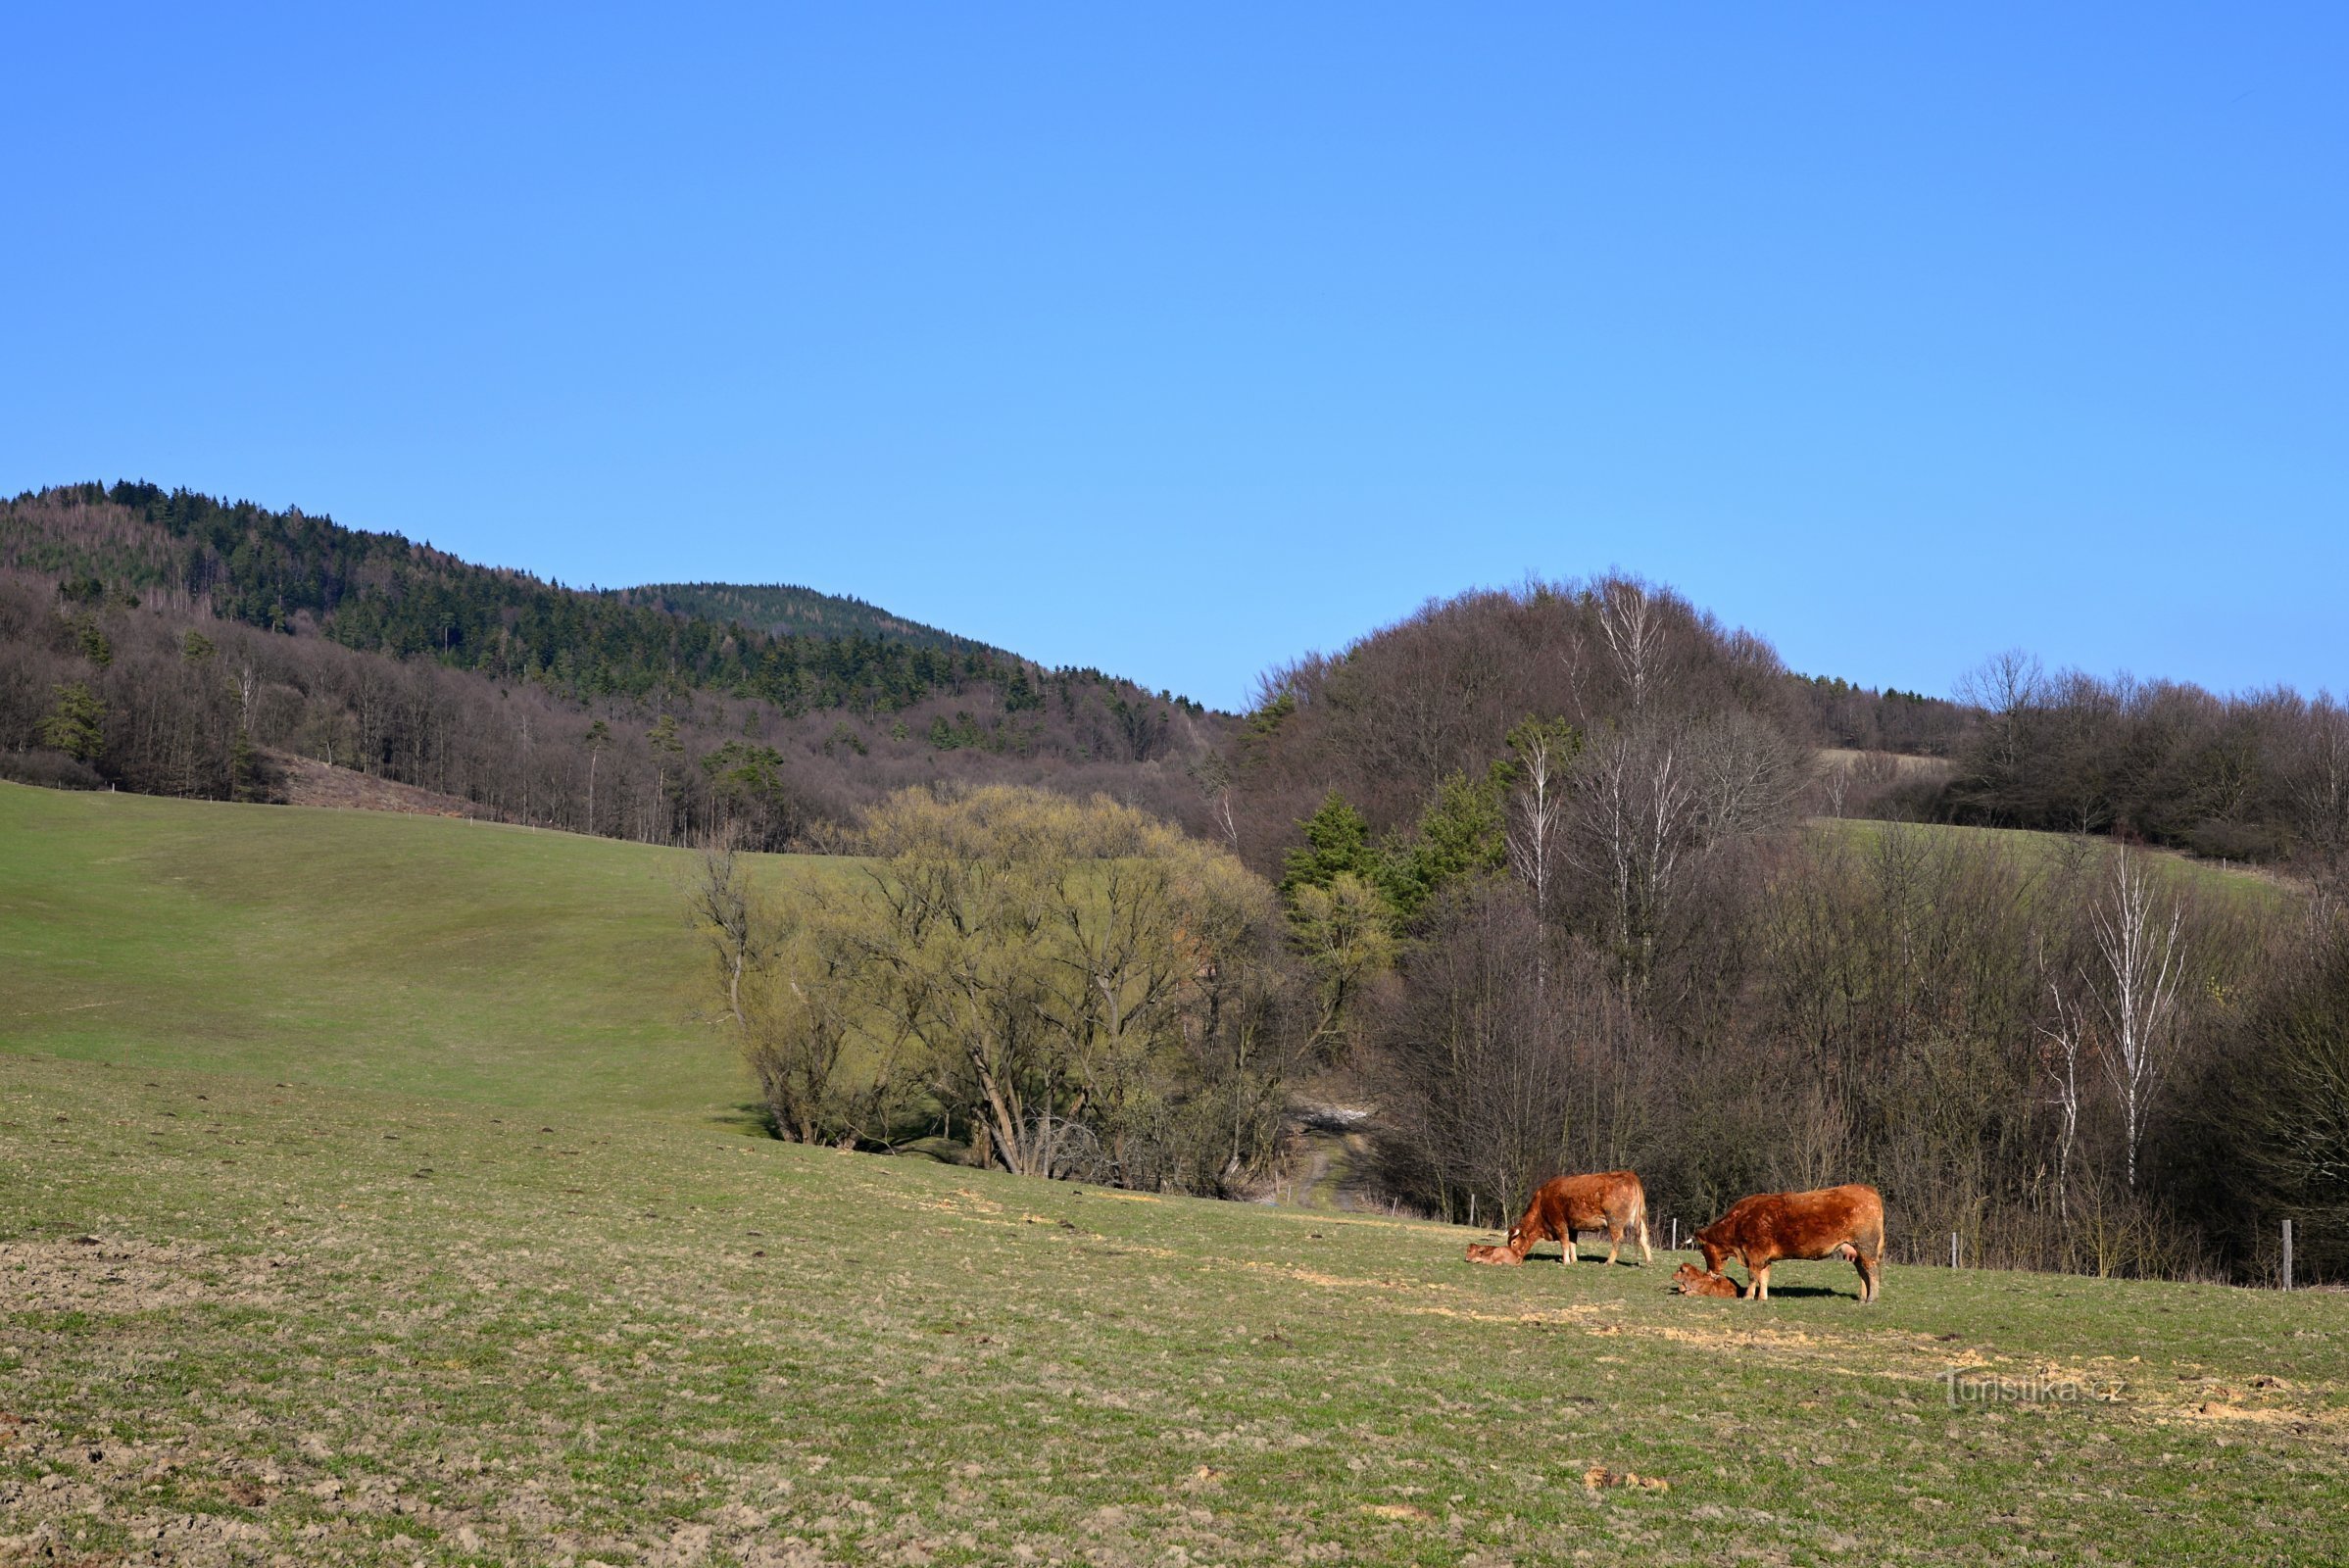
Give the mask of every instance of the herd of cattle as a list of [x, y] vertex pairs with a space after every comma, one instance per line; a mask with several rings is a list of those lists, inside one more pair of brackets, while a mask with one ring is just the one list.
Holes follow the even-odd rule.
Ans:
[[[1877, 1299], [1884, 1243], [1884, 1207], [1880, 1194], [1863, 1184], [1826, 1189], [1748, 1196], [1693, 1237], [1705, 1265], [1684, 1264], [1674, 1276], [1674, 1287], [1685, 1295], [1767, 1300], [1770, 1268], [1778, 1261], [1842, 1258], [1858, 1267], [1863, 1304]], [[1652, 1261], [1643, 1187], [1634, 1171], [1620, 1171], [1557, 1177], [1539, 1188], [1502, 1245], [1471, 1245], [1466, 1251], [1471, 1262], [1520, 1265], [1538, 1242], [1558, 1241], [1564, 1264], [1576, 1262], [1575, 1234], [1603, 1230], [1610, 1244], [1605, 1262], [1614, 1263], [1626, 1235], [1637, 1241], [1644, 1262]], [[1720, 1271], [1731, 1258], [1742, 1264], [1750, 1282], [1742, 1287]]]

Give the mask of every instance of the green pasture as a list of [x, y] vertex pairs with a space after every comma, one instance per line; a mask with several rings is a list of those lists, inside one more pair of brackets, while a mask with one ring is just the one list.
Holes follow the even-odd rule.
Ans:
[[[1847, 1264], [1782, 1265], [1768, 1305], [1671, 1298], [1670, 1267], [1470, 1267], [1460, 1227], [1106, 1192], [743, 1137], [740, 1071], [694, 1015], [691, 936], [676, 921], [675, 855], [472, 823], [0, 791], [0, 1563], [976, 1564], [2337, 1562], [2349, 1558], [2349, 1297], [1894, 1267], [1880, 1305], [1861, 1308]], [[853, 870], [779, 861], [781, 879]]]
[[[0, 783], [0, 1049], [516, 1105], [620, 1107], [671, 1116], [732, 1114], [748, 1088], [730, 1051], [710, 1027], [695, 938], [681, 914], [690, 854], [483, 822], [368, 812], [183, 802], [118, 794], [72, 794]], [[761, 856], [758, 874], [786, 891], [801, 878], [854, 875], [853, 862]]]
[[[2108, 868], [2116, 847], [2108, 840], [2033, 830], [1923, 823], [1890, 823], [1870, 818], [1811, 818], [1810, 830], [1838, 838], [1857, 849], [1879, 850], [1889, 836], [1908, 836], [1927, 846], [1990, 845], [2015, 857], [2020, 865], [2050, 873], [2075, 857], [2085, 857], [2096, 869]], [[2223, 866], [2170, 850], [2141, 850], [2158, 875], [2182, 892], [2214, 901], [2221, 907], [2252, 913], [2275, 908], [2292, 897], [2288, 882], [2269, 870], [2237, 863]]]

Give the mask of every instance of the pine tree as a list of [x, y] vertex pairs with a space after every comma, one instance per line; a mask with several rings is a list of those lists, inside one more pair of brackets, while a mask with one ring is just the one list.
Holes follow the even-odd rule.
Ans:
[[85, 763], [94, 762], [103, 751], [104, 705], [83, 682], [73, 682], [53, 687], [57, 706], [37, 724], [41, 743]]
[[1334, 789], [1314, 814], [1300, 824], [1306, 843], [1284, 857], [1284, 873], [1280, 886], [1284, 898], [1293, 898], [1297, 889], [1303, 886], [1328, 888], [1341, 873], [1351, 873], [1369, 881], [1377, 881], [1381, 859], [1370, 844], [1367, 820]]

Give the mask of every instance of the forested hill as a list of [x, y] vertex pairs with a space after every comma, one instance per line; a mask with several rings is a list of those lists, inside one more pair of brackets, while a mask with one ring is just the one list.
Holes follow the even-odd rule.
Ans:
[[[107, 593], [182, 595], [220, 617], [277, 631], [314, 630], [346, 647], [406, 657], [428, 655], [444, 664], [512, 679], [543, 679], [577, 695], [643, 695], [666, 683], [759, 695], [789, 712], [840, 708], [895, 712], [940, 688], [979, 680], [998, 686], [1012, 709], [1036, 702], [1036, 670], [1011, 655], [893, 618], [869, 606], [789, 589], [580, 591], [519, 571], [476, 565], [397, 534], [350, 530], [326, 516], [127, 482], [57, 488], [21, 497], [0, 510], [0, 567], [28, 568], [73, 584], [85, 599]], [[820, 629], [778, 632], [718, 614], [733, 596], [761, 622], [792, 621], [779, 595], [794, 596], [799, 619]]]
[[277, 511], [142, 483], [58, 487], [0, 502], [0, 772], [166, 794], [269, 796], [267, 755], [285, 752], [465, 799], [522, 819], [666, 842], [730, 822], [769, 847], [806, 840], [890, 788], [945, 778], [1027, 781], [1118, 795], [1179, 817], [1197, 806], [1189, 768], [1219, 742], [1229, 720], [1189, 700], [1088, 669], [1052, 669], [859, 604], [788, 588], [581, 590], [514, 569], [481, 566], [397, 534], [358, 531], [296, 509]]
[[736, 623], [774, 635], [796, 634], [839, 639], [860, 634], [881, 641], [894, 641], [954, 654], [978, 653], [1008, 660], [1016, 657], [1007, 651], [899, 616], [857, 598], [830, 595], [797, 585], [771, 584], [685, 583], [648, 585], [615, 591], [620, 601], [724, 623]]

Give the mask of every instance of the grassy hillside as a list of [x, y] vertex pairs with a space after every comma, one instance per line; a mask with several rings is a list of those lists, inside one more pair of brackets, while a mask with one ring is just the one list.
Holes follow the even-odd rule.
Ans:
[[[673, 920], [675, 858], [636, 847], [443, 820], [0, 792], [0, 1560], [641, 1564], [1730, 1561], [2337, 1561], [2349, 1554], [2349, 1298], [1895, 1267], [1879, 1307], [1859, 1308], [1847, 1265], [1785, 1265], [1769, 1306], [1666, 1297], [1670, 1267], [1473, 1269], [1459, 1228], [1126, 1195], [765, 1142], [721, 1124], [743, 1089], [722, 1049], [689, 1021], [690, 938]], [[2081, 1399], [1950, 1404], [1947, 1373], [2082, 1394]], [[781, 878], [846, 870], [775, 861]]]
[[[1895, 1268], [1880, 1307], [1860, 1308], [1843, 1265], [1784, 1266], [1774, 1304], [1684, 1301], [1662, 1294], [1668, 1267], [1473, 1269], [1457, 1229], [1130, 1196], [715, 1135], [669, 1120], [574, 1111], [516, 1119], [489, 1105], [161, 1069], [14, 1058], [0, 1133], [0, 1560], [47, 1542], [65, 1558], [158, 1548], [178, 1560], [737, 1563], [1096, 1561], [1463, 1563], [1729, 1560], [2336, 1561], [2349, 1549], [2349, 1298]], [[1950, 1407], [1942, 1375], [2077, 1380], [2085, 1401]]]
[[[594, 1105], [698, 1117], [731, 1112], [748, 1087], [728, 1049], [699, 1022], [695, 940], [680, 916], [685, 853], [498, 825], [378, 813], [179, 802], [126, 795], [58, 793], [0, 783], [0, 1049], [523, 1106]], [[784, 879], [847, 873], [843, 861], [760, 857], [761, 874]]]
[[[2042, 831], [1929, 823], [1897, 823], [1862, 818], [1814, 818], [1810, 825], [1817, 831], [1839, 835], [1857, 846], [1870, 847], [1880, 844], [1887, 834], [1912, 834], [1933, 843], [1987, 843], [2026, 858], [2041, 858], [2051, 867], [2073, 855], [2085, 854], [2104, 861], [2115, 853], [2114, 841]], [[2292, 897], [2289, 883], [2273, 870], [2236, 863], [2224, 865], [2163, 848], [2139, 850], [2181, 889], [2230, 905], [2267, 906]]]

